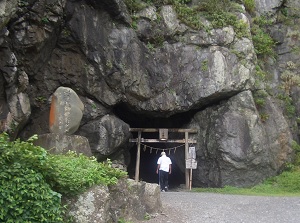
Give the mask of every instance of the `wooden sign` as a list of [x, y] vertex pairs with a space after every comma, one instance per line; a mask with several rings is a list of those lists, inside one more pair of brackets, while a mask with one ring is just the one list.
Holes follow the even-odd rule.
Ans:
[[168, 140], [168, 129], [159, 129], [159, 139], [161, 140], [165, 140], [163, 141]]
[[189, 147], [188, 154], [188, 159], [196, 159], [196, 151], [195, 147]]
[[194, 159], [186, 159], [186, 169], [197, 169], [197, 161]]

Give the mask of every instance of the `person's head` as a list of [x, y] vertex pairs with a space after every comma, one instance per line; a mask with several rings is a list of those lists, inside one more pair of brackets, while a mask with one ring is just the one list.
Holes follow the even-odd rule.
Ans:
[[165, 156], [167, 154], [165, 152], [161, 152], [161, 156]]

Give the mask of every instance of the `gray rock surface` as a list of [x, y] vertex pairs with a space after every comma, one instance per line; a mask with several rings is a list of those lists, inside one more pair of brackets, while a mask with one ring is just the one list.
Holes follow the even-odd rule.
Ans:
[[79, 134], [88, 138], [92, 151], [98, 159], [102, 160], [110, 155], [116, 156], [123, 153], [122, 149], [123, 150], [127, 148], [131, 134], [129, 130], [129, 125], [120, 119], [115, 116], [111, 115], [104, 115], [100, 120], [96, 120], [84, 125], [78, 133]]
[[[289, 160], [293, 152], [291, 145], [291, 133], [286, 120], [282, 118], [282, 113], [278, 107], [267, 97], [264, 108], [268, 114], [274, 114], [263, 123], [259, 115], [264, 111], [258, 111], [254, 103], [253, 95], [249, 90], [232, 97], [227, 101], [223, 101], [219, 106], [212, 106], [202, 111], [195, 114], [188, 128], [194, 128], [198, 130], [198, 134], [194, 137], [197, 141], [196, 149], [198, 164], [198, 168], [193, 171], [194, 183], [195, 186], [222, 187], [226, 185], [237, 186], [252, 186], [275, 174], [278, 169], [282, 169], [284, 164], [284, 160]], [[182, 171], [185, 168], [181, 153], [175, 154], [177, 162], [181, 163]]]
[[92, 156], [92, 153], [90, 147], [89, 142], [87, 138], [79, 135], [68, 135], [52, 133], [48, 133], [50, 134], [45, 134], [39, 135], [37, 140], [33, 142], [35, 145], [40, 146], [46, 149], [51, 153], [56, 154], [64, 154], [68, 152], [69, 151], [73, 151], [79, 154], [83, 154], [87, 156]]
[[71, 135], [78, 130], [83, 114], [84, 106], [82, 102], [78, 96], [75, 91], [70, 88], [64, 87], [59, 87], [52, 96], [52, 100], [51, 104], [49, 122], [49, 128], [51, 133]]
[[96, 186], [89, 189], [84, 193], [76, 197], [68, 198], [63, 202], [68, 205], [68, 213], [74, 217], [74, 223], [113, 223], [118, 222], [119, 219], [123, 219], [137, 221], [142, 221], [147, 214], [153, 214], [158, 212], [161, 208], [160, 192], [158, 184], [150, 184], [143, 182], [136, 183], [135, 181], [128, 179], [122, 179], [115, 185], [107, 187], [108, 186]]

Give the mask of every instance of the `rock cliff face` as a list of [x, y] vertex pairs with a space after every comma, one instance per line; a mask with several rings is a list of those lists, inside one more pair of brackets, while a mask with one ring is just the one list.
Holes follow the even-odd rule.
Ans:
[[[188, 9], [195, 7], [200, 11], [209, 7], [209, 1], [185, 1], [186, 5], [177, 1], [150, 1], [94, 0], [12, 0], [0, 2], [0, 131], [8, 131], [12, 137], [26, 138], [32, 135], [50, 133], [48, 124], [51, 96], [60, 86], [72, 88], [79, 96], [84, 105], [83, 118], [77, 134], [88, 138], [92, 151], [100, 160], [109, 157], [126, 166], [130, 165], [129, 152], [132, 146], [127, 143], [131, 135], [129, 127], [182, 128], [192, 127], [196, 129], [198, 167], [194, 175], [194, 186], [222, 186], [226, 185], [245, 186], [254, 185], [266, 178], [276, 174], [293, 158], [292, 141], [298, 141], [298, 128], [296, 120], [300, 111], [299, 102], [299, 47], [300, 43], [299, 20], [300, 3], [292, 0], [280, 0], [252, 1], [252, 6], [241, 1], [225, 1], [231, 17], [216, 10], [213, 20], [207, 11], [201, 15]], [[179, 151], [174, 158], [183, 172], [184, 161]], [[275, 45], [263, 45], [274, 40]]]

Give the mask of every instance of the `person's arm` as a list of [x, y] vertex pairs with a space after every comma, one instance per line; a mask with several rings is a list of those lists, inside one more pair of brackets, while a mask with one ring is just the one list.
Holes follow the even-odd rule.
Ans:
[[171, 174], [172, 169], [172, 165], [170, 163], [169, 165], [169, 174]]
[[160, 164], [158, 164], [157, 167], [156, 174], [158, 174], [160, 168]]

